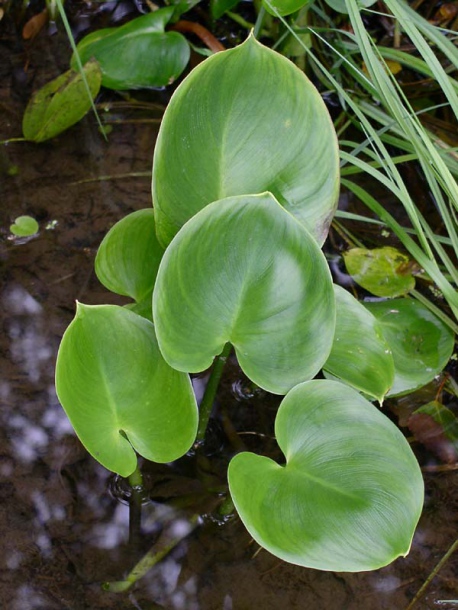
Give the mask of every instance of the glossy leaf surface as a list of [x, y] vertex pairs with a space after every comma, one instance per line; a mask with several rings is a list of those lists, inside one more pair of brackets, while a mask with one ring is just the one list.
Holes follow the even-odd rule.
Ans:
[[177, 89], [165, 112], [156, 146], [153, 167], [153, 196], [159, 241], [166, 245], [186, 221], [209, 203], [231, 196], [269, 192], [308, 229], [320, 243], [324, 241], [336, 206], [339, 180], [337, 139], [327, 110], [316, 88], [293, 63], [251, 38], [238, 47], [212, 56], [196, 67]]
[[331, 352], [323, 368], [328, 372], [357, 389], [381, 401], [392, 386], [394, 379], [394, 366], [392, 354], [382, 332], [380, 325], [375, 317], [347, 291], [339, 286], [334, 285], [336, 301], [336, 329]]
[[406, 294], [415, 287], [415, 279], [412, 274], [409, 258], [394, 247], [384, 247], [370, 250], [362, 248], [354, 248], [344, 253], [344, 260], [348, 272], [358, 284], [376, 296], [385, 297], [398, 297]]
[[407, 298], [379, 302], [367, 302], [363, 304], [376, 317], [381, 325], [383, 333], [392, 351], [395, 368], [395, 376], [393, 385], [388, 395], [402, 394], [411, 391], [428, 383], [443, 370], [452, 355], [454, 344], [454, 336], [452, 331], [420, 302]]
[[90, 306], [78, 304], [76, 316], [64, 334], [59, 350], [56, 368], [56, 388], [59, 399], [81, 441], [91, 455], [105, 467], [123, 476], [129, 476], [135, 469], [137, 461], [134, 449], [145, 458], [159, 462], [170, 462], [180, 457], [192, 446], [197, 430], [198, 412], [189, 377], [170, 368], [163, 359], [158, 348], [152, 323], [124, 308], [112, 305]]
[[[165, 27], [173, 15], [174, 7], [167, 7], [134, 19], [120, 27], [97, 30], [81, 40], [77, 47], [80, 56], [83, 62], [93, 57], [97, 59], [102, 69], [102, 85], [108, 88], [118, 90], [166, 86], [175, 80], [185, 68], [189, 60], [190, 48], [185, 38], [177, 32], [165, 32]], [[72, 57], [72, 67], [76, 60]]]
[[98, 278], [103, 285], [113, 292], [122, 295], [129, 296], [138, 302], [146, 299], [152, 292], [160, 261], [164, 251], [157, 241], [155, 230], [154, 213], [152, 209], [144, 209], [132, 213], [115, 224], [106, 235], [99, 248], [95, 262], [95, 270]]
[[212, 203], [194, 217], [182, 228], [168, 248], [161, 262], [153, 295], [153, 315], [160, 349], [169, 364], [179, 370], [193, 372], [206, 370], [228, 341], [233, 344], [241, 367], [250, 379], [263, 388], [274, 393], [283, 394], [296, 384], [315, 375], [322, 366], [330, 351], [335, 325], [335, 310], [334, 295], [328, 267], [321, 251], [313, 238], [291, 215], [282, 208], [270, 193], [230, 198]]
[[234, 457], [229, 466], [229, 482], [232, 499], [241, 518], [252, 537], [262, 546], [285, 561], [322, 570], [359, 571], [376, 569], [408, 553], [423, 501], [423, 485], [421, 471], [407, 442], [396, 426], [377, 409], [354, 390], [336, 381], [316, 380], [297, 385], [284, 399], [279, 409], [275, 425], [277, 441], [286, 458], [286, 464], [281, 466], [268, 458], [245, 452]]
[[[69, 70], [41, 88], [33, 95], [25, 111], [22, 126], [24, 138], [36, 142], [41, 142], [56, 136], [76, 123], [86, 114], [91, 107], [91, 103], [81, 74], [77, 71]], [[83, 68], [92, 97], [95, 98], [101, 86], [101, 73], [99, 65], [94, 61], [88, 61]]]

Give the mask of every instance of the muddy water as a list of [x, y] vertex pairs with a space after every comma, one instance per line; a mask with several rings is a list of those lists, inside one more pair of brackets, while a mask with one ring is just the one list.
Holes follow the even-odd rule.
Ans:
[[[350, 575], [305, 570], [279, 561], [265, 551], [259, 551], [237, 519], [219, 520], [212, 513], [212, 498], [225, 489], [224, 475], [234, 426], [243, 431], [239, 443], [266, 452], [276, 451], [271, 435], [276, 402], [252, 391], [233, 364], [229, 369], [219, 398], [220, 414], [204, 456], [190, 457], [170, 466], [144, 465], [150, 500], [145, 504], [139, 544], [129, 545], [129, 509], [122, 497], [122, 484], [92, 460], [76, 440], [56, 398], [52, 377], [59, 340], [72, 317], [76, 299], [86, 303], [118, 302], [102, 288], [92, 272], [96, 249], [106, 231], [127, 212], [150, 206], [149, 178], [119, 175], [149, 172], [160, 110], [145, 111], [125, 109], [110, 116], [118, 120], [107, 144], [100, 136], [92, 117], [51, 142], [39, 145], [16, 143], [1, 148], [0, 247], [2, 274], [0, 310], [2, 314], [0, 400], [0, 608], [7, 610], [153, 609], [188, 610], [315, 610], [404, 609], [456, 536], [458, 516], [458, 479], [454, 471], [425, 473], [427, 491], [425, 509], [410, 555], [379, 571]], [[19, 136], [21, 117], [31, 86], [47, 81], [65, 68], [68, 51], [58, 36], [40, 38], [26, 49], [17, 43], [15, 30], [4, 25], [0, 45], [0, 139]], [[103, 592], [100, 583], [121, 579], [152, 544], [163, 529], [183, 525], [195, 511], [205, 515], [198, 528], [126, 595]], [[458, 557], [451, 558], [416, 605], [417, 610], [458, 607], [458, 588], [457, 583]], [[40, 235], [28, 240], [10, 240], [8, 228], [16, 216], [29, 213], [40, 221]], [[255, 427], [265, 434], [262, 438], [249, 434]], [[421, 455], [423, 462], [433, 463], [431, 456]], [[211, 486], [214, 495], [204, 493]], [[172, 508], [163, 507], [166, 498]]]

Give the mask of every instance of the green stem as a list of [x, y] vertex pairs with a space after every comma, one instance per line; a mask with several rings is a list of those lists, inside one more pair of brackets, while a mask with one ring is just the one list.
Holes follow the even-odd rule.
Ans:
[[142, 558], [135, 566], [125, 579], [121, 581], [103, 583], [102, 588], [110, 592], [122, 592], [126, 591], [166, 556], [199, 525], [199, 515], [193, 515], [188, 522], [188, 526], [184, 532], [177, 537], [170, 539], [165, 531], [165, 536], [161, 536], [159, 540]]
[[135, 547], [139, 545], [141, 534], [142, 499], [143, 481], [142, 475], [137, 463], [136, 470], [128, 477], [128, 481], [131, 488], [131, 495], [129, 505], [129, 542], [132, 547]]
[[226, 362], [232, 347], [230, 343], [226, 343], [220, 355], [215, 358], [208, 383], [207, 384], [204, 395], [199, 408], [199, 423], [196, 441], [197, 444], [201, 444], [204, 440], [207, 427], [220, 379]]
[[434, 578], [438, 573], [443, 566], [453, 553], [457, 550], [458, 546], [458, 538], [451, 546], [445, 554], [437, 564], [428, 577], [422, 585], [412, 600], [407, 607], [406, 610], [411, 610], [416, 603], [419, 599], [424, 593], [426, 589]]
[[261, 31], [264, 20], [266, 13], [264, 6], [261, 6], [253, 30], [253, 34], [256, 39], [258, 39]]

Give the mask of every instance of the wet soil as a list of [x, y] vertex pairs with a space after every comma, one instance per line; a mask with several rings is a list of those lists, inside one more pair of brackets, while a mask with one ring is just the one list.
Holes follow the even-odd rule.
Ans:
[[[233, 426], [248, 433], [256, 426], [265, 436], [241, 435], [244, 444], [268, 452], [276, 451], [271, 435], [277, 401], [251, 389], [233, 362], [228, 370], [218, 399], [220, 413], [204, 457], [188, 457], [171, 466], [144, 465], [151, 499], [144, 505], [141, 538], [138, 546], [129, 545], [129, 509], [123, 497], [122, 484], [89, 457], [74, 436], [55, 394], [53, 375], [59, 340], [73, 316], [75, 299], [88, 303], [119, 302], [98, 283], [93, 271], [95, 251], [107, 230], [128, 212], [150, 206], [150, 178], [125, 175], [149, 172], [161, 110], [151, 106], [146, 112], [125, 107], [114, 115], [117, 121], [107, 143], [102, 139], [92, 116], [47, 144], [13, 143], [0, 148], [0, 259], [1, 263], [0, 310], [2, 318], [0, 380], [0, 608], [7, 610], [81, 610], [166, 608], [172, 610], [391, 610], [404, 609], [456, 537], [458, 518], [458, 488], [456, 471], [425, 473], [426, 493], [425, 509], [409, 556], [381, 570], [359, 574], [328, 573], [291, 566], [258, 549], [236, 517], [224, 520], [207, 513], [196, 530], [125, 595], [102, 591], [101, 582], [121, 579], [154, 542], [163, 527], [188, 519], [193, 509], [210, 513], [205, 487], [225, 491], [224, 478]], [[26, 48], [17, 42], [15, 28], [0, 23], [0, 139], [19, 136], [22, 114], [31, 89], [65, 70], [69, 54], [63, 37], [42, 35]], [[458, 594], [458, 556], [452, 556], [414, 608], [421, 610], [457, 607]], [[11, 240], [8, 228], [20, 214], [30, 214], [40, 222], [40, 233], [32, 239]], [[192, 509], [177, 506], [182, 495], [192, 499]], [[433, 457], [421, 454], [422, 463], [435, 464]], [[171, 508], [164, 512], [164, 500], [170, 500]]]

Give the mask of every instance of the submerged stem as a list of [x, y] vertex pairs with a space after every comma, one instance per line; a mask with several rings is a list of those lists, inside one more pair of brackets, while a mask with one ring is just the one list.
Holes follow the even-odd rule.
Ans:
[[129, 542], [133, 547], [137, 546], [140, 540], [141, 528], [142, 503], [143, 478], [137, 463], [135, 471], [128, 477], [128, 481], [131, 488], [131, 495], [129, 505]]
[[126, 591], [166, 556], [183, 540], [199, 525], [199, 515], [194, 515], [189, 520], [186, 527], [182, 526], [180, 534], [170, 538], [170, 533], [168, 530], [159, 540], [142, 558], [134, 567], [124, 580], [120, 581], [104, 583], [102, 586], [104, 590], [112, 592], [122, 592]]
[[203, 442], [214, 401], [216, 393], [224, 367], [232, 347], [228, 341], [225, 345], [220, 355], [215, 358], [208, 383], [207, 384], [204, 395], [199, 408], [199, 423], [196, 441], [197, 445]]

